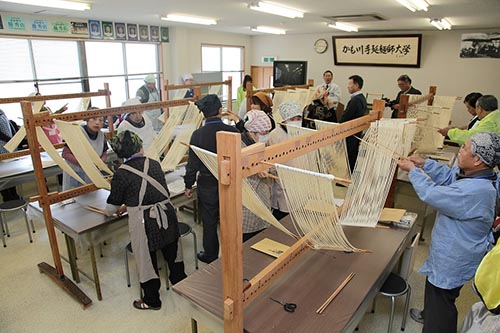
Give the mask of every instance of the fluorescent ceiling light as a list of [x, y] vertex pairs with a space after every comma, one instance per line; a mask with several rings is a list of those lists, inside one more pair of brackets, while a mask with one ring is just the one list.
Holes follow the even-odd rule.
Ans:
[[419, 11], [421, 10], [426, 11], [429, 6], [429, 4], [424, 0], [397, 0], [399, 3], [407, 8], [411, 11], [414, 12], [418, 10]]
[[348, 24], [339, 22], [335, 22], [335, 23], [328, 24], [328, 27], [344, 31], [349, 32], [358, 32], [358, 27]]
[[259, 1], [249, 5], [249, 8], [254, 10], [263, 12], [276, 15], [292, 18], [303, 18], [304, 12], [296, 9], [275, 4], [267, 2]]
[[451, 30], [452, 25], [451, 24], [449, 21], [444, 18], [440, 18], [442, 19], [430, 19], [430, 23], [438, 29], [441, 30]]
[[256, 27], [252, 27], [251, 30], [257, 32], [265, 33], [282, 35], [286, 34], [286, 30], [275, 28], [263, 26], [260, 26]]
[[208, 25], [216, 25], [217, 21], [213, 19], [204, 18], [188, 16], [184, 15], [174, 14], [169, 14], [161, 17], [162, 20], [178, 22], [197, 24]]
[[0, 0], [1, 1], [15, 3], [20, 4], [37, 6], [42, 7], [47, 7], [63, 9], [76, 10], [82, 11], [91, 9], [91, 5], [87, 3], [77, 2], [72, 1], [54, 0], [42, 0], [44, 1], [38, 0]]

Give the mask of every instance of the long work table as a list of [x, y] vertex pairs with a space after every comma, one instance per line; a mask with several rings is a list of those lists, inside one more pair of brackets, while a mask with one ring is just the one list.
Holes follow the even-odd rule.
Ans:
[[[320, 250], [310, 250], [268, 289], [244, 310], [244, 332], [330, 332], [353, 331], [369, 307], [383, 284], [416, 233], [415, 215], [409, 229], [393, 227], [388, 229], [380, 228], [344, 227], [344, 232], [351, 243], [356, 247], [373, 251], [365, 254]], [[193, 332], [197, 332], [197, 321], [216, 332], [223, 332], [223, 318], [222, 265], [220, 259], [195, 272], [173, 287], [176, 303], [180, 307], [182, 312], [191, 315]], [[265, 237], [290, 246], [295, 241], [275, 228], [270, 227], [243, 244], [244, 277], [250, 279], [274, 260], [272, 257], [252, 249], [251, 246]], [[354, 277], [320, 316], [315, 312], [352, 271]], [[292, 313], [285, 311], [282, 305], [270, 300], [270, 297], [289, 303], [297, 303], [297, 309]]]
[[[16, 186], [35, 181], [35, 176], [31, 156], [27, 155], [21, 157], [0, 161], [0, 190], [7, 188]], [[46, 152], [42, 152], [41, 155], [42, 165], [43, 163], [45, 177], [50, 177], [62, 173], [62, 171], [58, 165], [54, 162]]]
[[[16, 186], [35, 181], [35, 175], [31, 155], [28, 155], [20, 157], [0, 161], [0, 190], [11, 187]], [[58, 166], [46, 152], [41, 152], [40, 155], [42, 162], [44, 174], [46, 178], [58, 175], [62, 173], [62, 169]], [[116, 155], [110, 148], [107, 153], [107, 163], [111, 163], [117, 160]]]
[[[106, 216], [84, 208], [89, 205], [102, 208], [105, 206], [109, 191], [102, 189], [95, 191], [76, 197], [73, 203], [66, 204], [63, 202], [51, 205], [51, 209], [54, 225], [56, 228], [64, 233], [68, 256], [68, 261], [70, 265], [73, 280], [78, 283], [80, 282], [79, 272], [94, 282], [98, 299], [102, 301], [102, 295], [94, 246], [107, 239], [116, 233], [122, 231], [128, 226], [127, 221], [127, 216]], [[78, 268], [76, 257], [76, 244], [89, 249], [92, 268], [92, 276], [82, 271]], [[178, 207], [184, 205], [196, 205], [197, 196], [195, 191], [192, 198], [186, 198], [183, 192], [170, 190], [171, 194], [171, 200], [174, 206]], [[184, 167], [180, 167], [174, 171], [166, 174], [166, 180], [169, 185], [181, 180], [185, 172]], [[29, 204], [37, 211], [42, 211], [37, 201], [36, 203]]]

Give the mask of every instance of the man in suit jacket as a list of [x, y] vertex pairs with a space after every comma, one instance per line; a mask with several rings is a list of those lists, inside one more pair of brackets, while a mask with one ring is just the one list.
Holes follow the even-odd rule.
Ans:
[[410, 77], [409, 76], [405, 74], [400, 76], [397, 81], [398, 85], [400, 89], [395, 100], [391, 103], [393, 112], [392, 113], [391, 118], [398, 118], [398, 114], [400, 97], [401, 95], [406, 94], [422, 95], [421, 91], [411, 86], [412, 81]]
[[[363, 79], [358, 75], [353, 75], [349, 77], [348, 88], [347, 86], [348, 91], [351, 95], [339, 122], [341, 123], [355, 119], [364, 116], [367, 112], [367, 102], [361, 90], [363, 86]], [[347, 150], [351, 173], [353, 171], [357, 158], [360, 143], [358, 139], [353, 136], [346, 137]], [[354, 134], [359, 137], [361, 136], [362, 132]]]

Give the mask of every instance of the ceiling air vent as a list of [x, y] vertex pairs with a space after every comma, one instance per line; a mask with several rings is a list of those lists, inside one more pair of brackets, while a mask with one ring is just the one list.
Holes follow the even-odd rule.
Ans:
[[384, 21], [387, 19], [382, 16], [381, 15], [376, 13], [371, 13], [373, 14], [368, 14], [348, 15], [326, 16], [322, 16], [326, 19], [331, 21], [348, 22], [367, 22], [380, 21]]

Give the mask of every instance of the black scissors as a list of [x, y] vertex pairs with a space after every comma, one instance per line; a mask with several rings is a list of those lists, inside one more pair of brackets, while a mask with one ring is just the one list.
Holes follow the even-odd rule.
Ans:
[[275, 299], [270, 297], [270, 301], [271, 300], [280, 304], [284, 306], [285, 311], [292, 313], [296, 310], [297, 306], [295, 303], [286, 303]]

